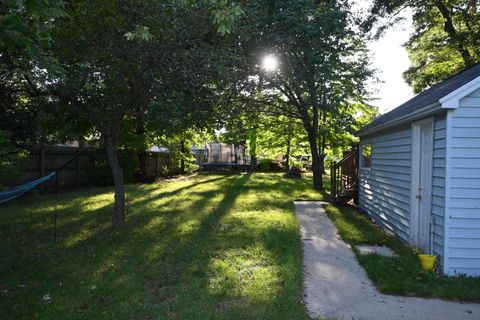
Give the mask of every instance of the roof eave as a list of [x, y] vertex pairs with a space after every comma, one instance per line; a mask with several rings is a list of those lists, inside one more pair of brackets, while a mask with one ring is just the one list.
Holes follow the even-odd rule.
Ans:
[[443, 109], [455, 109], [459, 107], [460, 101], [462, 99], [474, 91], [480, 88], [480, 75], [460, 87], [441, 98], [437, 101], [433, 103], [416, 110], [416, 111], [377, 126], [374, 126], [365, 130], [361, 129], [353, 134], [359, 137], [367, 135], [392, 127], [404, 124], [413, 120], [431, 115]]
[[445, 96], [440, 99], [439, 100], [443, 108], [454, 109], [459, 107], [460, 100], [468, 95], [474, 91], [480, 88], [480, 75], [472, 80]]
[[416, 111], [403, 116], [385, 123], [366, 130], [362, 129], [354, 133], [355, 136], [360, 137], [381, 131], [388, 128], [401, 125], [417, 119], [425, 117], [433, 114], [438, 112], [442, 109], [442, 105], [439, 101], [435, 101], [437, 102], [428, 105], [416, 110]]

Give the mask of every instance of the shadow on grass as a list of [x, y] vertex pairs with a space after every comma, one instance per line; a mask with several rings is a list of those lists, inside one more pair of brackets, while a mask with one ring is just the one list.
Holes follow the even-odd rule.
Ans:
[[[60, 227], [61, 242], [52, 244], [48, 227], [53, 209], [48, 201], [42, 203], [51, 207], [35, 217], [36, 210], [26, 205], [21, 209], [30, 208], [17, 215], [9, 215], [13, 220], [0, 218], [1, 235], [6, 240], [0, 246], [0, 275], [0, 312], [13, 318], [33, 318], [36, 314], [43, 319], [70, 318], [91, 318], [100, 315], [104, 318], [170, 318], [193, 319], [203, 318], [220, 319], [305, 319], [306, 315], [301, 302], [301, 245], [290, 199], [297, 192], [306, 192], [308, 188], [303, 183], [280, 180], [278, 175], [223, 176], [203, 181], [193, 180], [171, 191], [156, 190], [155, 185], [145, 194], [145, 187], [129, 186], [129, 197], [145, 197], [130, 205], [127, 228], [116, 231], [109, 231], [111, 205], [107, 200], [111, 195], [100, 192], [100, 198], [77, 199], [72, 195], [62, 195], [62, 212], [64, 219]], [[28, 228], [29, 221], [35, 221], [34, 228]], [[50, 303], [42, 298], [47, 294], [51, 297]], [[22, 233], [18, 234], [18, 222], [22, 225]], [[99, 201], [99, 207], [94, 207], [95, 199]], [[84, 213], [81, 206], [87, 206], [88, 210]], [[92, 191], [81, 195], [95, 195]], [[39, 228], [42, 220], [46, 227]], [[0, 216], [6, 209], [0, 208]], [[7, 211], [16, 209], [10, 206]]]
[[[141, 206], [146, 203], [157, 200], [163, 198], [173, 197], [183, 192], [187, 191], [200, 185], [211, 183], [224, 179], [228, 179], [228, 176], [214, 177], [216, 178], [204, 179], [187, 185], [183, 187], [178, 188], [174, 190], [165, 192], [160, 192], [152, 196], [142, 197], [142, 200], [137, 201], [135, 198], [137, 196], [142, 196], [142, 194], [138, 192], [130, 192], [128, 195], [128, 199], [134, 199], [127, 202], [131, 205]], [[145, 190], [147, 193], [152, 191], [156, 191], [158, 188], [158, 184], [154, 184], [153, 186], [149, 185]], [[197, 176], [200, 177], [206, 177], [203, 175], [201, 176]], [[173, 182], [167, 182], [171, 184]]]

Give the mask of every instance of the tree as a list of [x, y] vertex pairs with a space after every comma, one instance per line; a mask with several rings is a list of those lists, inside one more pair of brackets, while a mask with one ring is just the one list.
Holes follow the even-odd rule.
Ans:
[[179, 133], [160, 136], [155, 139], [155, 144], [163, 147], [167, 149], [174, 162], [177, 164], [181, 174], [186, 174], [191, 173], [198, 169], [197, 161], [192, 151], [192, 148], [202, 149], [207, 143], [212, 141], [213, 135], [207, 132], [203, 132], [192, 129], [187, 129]]
[[[112, 227], [119, 227], [125, 223], [125, 197], [123, 171], [118, 160], [117, 146], [119, 132], [124, 119], [142, 117], [147, 109], [151, 87], [150, 83], [154, 83], [153, 74], [149, 72], [148, 67], [153, 66], [155, 59], [160, 59], [162, 53], [152, 54], [154, 48], [147, 44], [151, 36], [147, 27], [136, 27], [148, 21], [151, 16], [139, 14], [147, 8], [140, 4], [136, 6], [127, 2], [116, 5], [111, 1], [79, 1], [71, 4], [66, 8], [68, 16], [58, 22], [53, 32], [55, 44], [51, 49], [62, 65], [64, 73], [50, 85], [50, 90], [57, 99], [57, 115], [64, 114], [64, 118], [75, 118], [84, 120], [90, 126], [90, 130], [98, 132], [103, 140], [111, 170], [115, 189], [115, 201], [112, 218]], [[132, 30], [137, 33], [138, 41], [129, 41], [125, 35]], [[75, 135], [82, 132], [76, 123], [67, 123]]]
[[376, 24], [383, 30], [390, 25], [384, 23], [384, 17], [390, 18], [392, 24], [398, 21], [397, 17], [402, 10], [409, 8], [413, 11], [413, 22], [415, 31], [406, 44], [412, 66], [403, 74], [405, 79], [413, 89], [417, 93], [480, 61], [480, 13], [477, 0], [424, 0], [420, 1], [406, 0], [389, 1], [381, 0], [375, 0], [371, 11], [371, 15], [366, 25], [369, 29]]
[[226, 143], [239, 145], [243, 145], [248, 149], [248, 153], [250, 157], [250, 165], [254, 170], [257, 166], [258, 146], [257, 148], [258, 138], [261, 133], [261, 123], [264, 116], [260, 110], [256, 109], [254, 104], [248, 104], [232, 102], [230, 110], [224, 110], [223, 114], [220, 118], [226, 132], [221, 136], [221, 140]]
[[[112, 217], [112, 226], [116, 227], [124, 225], [126, 212], [123, 173], [118, 160], [118, 141], [128, 121], [148, 122], [153, 118], [181, 119], [191, 112], [197, 115], [212, 104], [200, 105], [192, 103], [212, 91], [208, 86], [210, 79], [219, 73], [211, 59], [218, 43], [222, 41], [210, 12], [212, 2], [180, 1], [145, 1], [84, 0], [70, 3], [66, 8], [67, 16], [57, 22], [53, 31], [54, 44], [50, 49], [52, 55], [57, 57], [63, 68], [62, 74], [49, 83], [49, 89], [55, 99], [56, 107], [50, 111], [59, 119], [75, 119], [72, 124], [64, 122], [73, 136], [86, 132], [100, 135], [106, 149], [115, 187], [115, 202]], [[160, 112], [162, 104], [175, 107], [171, 112]]]
[[356, 104], [352, 104], [342, 108], [337, 108], [335, 113], [324, 114], [321, 123], [322, 132], [319, 145], [322, 149], [322, 154], [326, 156], [327, 154], [334, 158], [343, 157], [343, 152], [354, 147], [358, 144], [358, 138], [354, 136], [354, 133], [364, 126], [371, 122], [378, 113], [378, 109], [377, 108], [366, 103], [360, 103]]
[[301, 123], [297, 120], [291, 119], [285, 116], [264, 116], [261, 120], [259, 127], [258, 141], [257, 144], [259, 154], [272, 158], [278, 155], [284, 155], [285, 169], [288, 171], [292, 163], [292, 157], [296, 155], [300, 156], [308, 152], [308, 147], [306, 151], [303, 143], [307, 138]]
[[[247, 146], [251, 155], [272, 158], [279, 155], [285, 155], [285, 163], [287, 170], [290, 164], [292, 155], [302, 155], [306, 153], [302, 145], [306, 138], [302, 125], [297, 121], [291, 119], [285, 116], [271, 115], [260, 113], [254, 117], [250, 117], [246, 114], [237, 115], [225, 123], [226, 132], [222, 134], [221, 138], [223, 142], [233, 144], [243, 145]], [[239, 108], [234, 109], [238, 112]], [[253, 145], [254, 151], [251, 150]]]
[[[286, 0], [282, 1], [249, 1], [243, 8], [249, 18], [243, 26], [241, 42], [246, 56], [252, 66], [256, 60], [256, 65], [246, 69], [243, 81], [235, 87], [243, 94], [240, 99], [251, 100], [261, 103], [278, 113], [301, 122], [307, 134], [312, 156], [313, 184], [315, 189], [323, 189], [322, 173], [324, 156], [320, 144], [325, 132], [321, 130], [322, 118], [335, 116], [340, 109], [348, 109], [352, 103], [363, 103], [366, 93], [364, 82], [371, 74], [369, 69], [364, 41], [354, 27], [346, 3], [341, 1], [300, 1]], [[262, 58], [268, 54], [275, 56], [279, 61], [279, 69], [271, 72], [262, 69]], [[262, 93], [260, 98], [252, 94], [251, 90]]]

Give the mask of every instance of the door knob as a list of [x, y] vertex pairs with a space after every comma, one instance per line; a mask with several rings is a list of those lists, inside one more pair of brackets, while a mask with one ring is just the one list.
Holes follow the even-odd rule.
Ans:
[[421, 200], [422, 196], [420, 194], [415, 197], [420, 200]]

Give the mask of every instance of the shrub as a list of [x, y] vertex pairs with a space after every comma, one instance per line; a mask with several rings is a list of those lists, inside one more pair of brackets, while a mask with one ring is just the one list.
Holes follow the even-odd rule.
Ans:
[[287, 172], [285, 175], [285, 177], [290, 178], [302, 178], [302, 170], [300, 167], [296, 166], [292, 166]]
[[200, 166], [195, 162], [190, 161], [185, 163], [185, 173], [187, 174], [191, 174], [199, 170], [200, 168]]
[[182, 157], [182, 155], [179, 155], [178, 158], [177, 163], [178, 161], [178, 166], [180, 169], [180, 161], [182, 158], [183, 157], [185, 165], [185, 174], [190, 174], [199, 170], [200, 166], [196, 163], [196, 159], [190, 151], [189, 153], [185, 153]]
[[262, 172], [283, 172], [285, 169], [283, 163], [273, 159], [267, 158], [260, 160], [260, 161], [258, 165], [258, 170]]
[[285, 177], [290, 178], [301, 178], [302, 176], [302, 172], [304, 171], [303, 164], [302, 162], [294, 160], [294, 161], [291, 162], [291, 165], [288, 171], [286, 172]]

